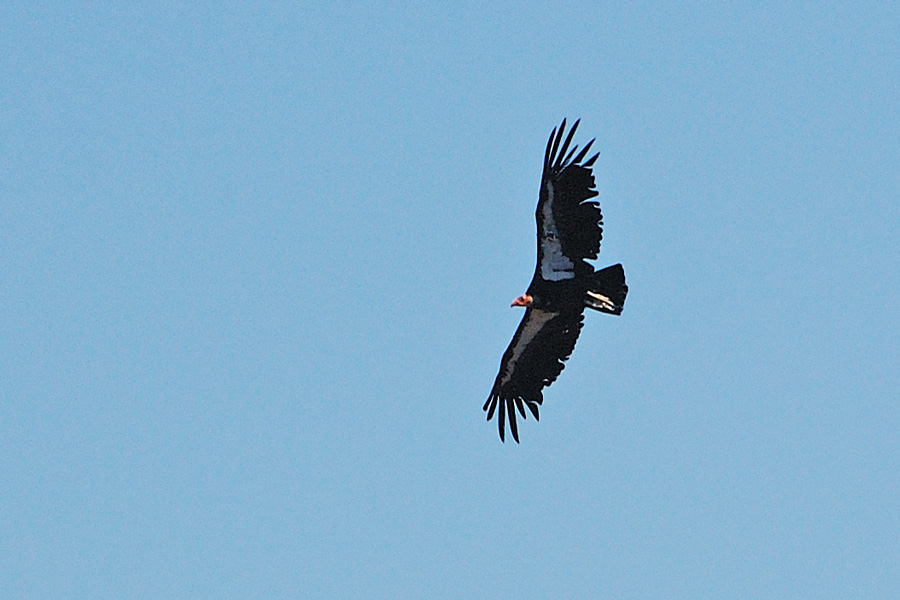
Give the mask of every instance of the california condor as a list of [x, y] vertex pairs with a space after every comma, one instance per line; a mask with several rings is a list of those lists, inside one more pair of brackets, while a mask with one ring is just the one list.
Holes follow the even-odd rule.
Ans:
[[597, 259], [602, 235], [602, 216], [599, 203], [589, 200], [597, 195], [592, 168], [600, 153], [584, 160], [594, 140], [590, 141], [576, 156], [577, 146], [568, 150], [580, 120], [576, 122], [562, 142], [566, 123], [564, 118], [559, 128], [552, 131], [546, 147], [539, 199], [536, 211], [537, 231], [537, 263], [532, 281], [526, 292], [511, 303], [525, 308], [525, 314], [503, 358], [491, 392], [483, 408], [489, 421], [497, 414], [500, 439], [505, 442], [505, 425], [507, 418], [514, 440], [519, 441], [515, 409], [526, 419], [525, 407], [538, 419], [543, 398], [542, 389], [555, 381], [573, 350], [583, 324], [583, 310], [587, 308], [614, 315], [621, 315], [627, 292], [623, 267], [618, 264], [596, 271], [587, 259]]

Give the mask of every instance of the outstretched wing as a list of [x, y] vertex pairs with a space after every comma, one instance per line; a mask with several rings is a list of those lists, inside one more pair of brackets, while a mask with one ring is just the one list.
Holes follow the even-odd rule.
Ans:
[[583, 324], [583, 306], [571, 309], [553, 312], [532, 307], [528, 308], [510, 344], [502, 358], [500, 368], [489, 397], [483, 407], [490, 421], [497, 412], [500, 439], [505, 441], [505, 424], [507, 417], [514, 440], [519, 443], [515, 409], [526, 419], [525, 406], [539, 420], [539, 407], [542, 403], [542, 389], [554, 382], [564, 367], [564, 362], [571, 355]]
[[576, 121], [562, 143], [566, 122], [564, 118], [559, 128], [553, 130], [546, 147], [539, 201], [536, 212], [538, 252], [535, 280], [539, 278], [548, 282], [562, 281], [593, 272], [592, 268], [585, 260], [597, 258], [602, 236], [602, 214], [598, 203], [589, 199], [598, 195], [591, 169], [599, 154], [595, 154], [582, 163], [594, 140], [592, 140], [576, 155], [577, 145], [568, 150], [580, 121]]

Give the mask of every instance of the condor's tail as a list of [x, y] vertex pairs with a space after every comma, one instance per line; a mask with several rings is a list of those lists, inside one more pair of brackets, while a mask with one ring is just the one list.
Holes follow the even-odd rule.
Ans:
[[596, 272], [591, 276], [592, 280], [590, 287], [586, 294], [584, 301], [587, 307], [602, 312], [615, 315], [621, 315], [628, 290], [625, 280], [624, 270], [621, 264], [616, 264]]

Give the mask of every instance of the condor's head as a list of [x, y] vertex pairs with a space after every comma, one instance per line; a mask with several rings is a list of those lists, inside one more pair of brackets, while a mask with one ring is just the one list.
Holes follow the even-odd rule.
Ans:
[[534, 300], [532, 296], [526, 293], [527, 294], [523, 294], [517, 298], [511, 303], [511, 307], [528, 307], [532, 305]]

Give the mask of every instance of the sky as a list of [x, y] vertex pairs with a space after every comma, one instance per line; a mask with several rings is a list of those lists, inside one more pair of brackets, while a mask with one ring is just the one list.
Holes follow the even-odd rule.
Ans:
[[[0, 17], [0, 597], [121, 599], [344, 598], [880, 599], [900, 596], [900, 241], [900, 7], [884, 2], [659, 3], [560, 2], [336, 3], [3, 3]], [[597, 137], [595, 173], [606, 226], [597, 268], [622, 262], [631, 289], [621, 318], [591, 312], [563, 375], [545, 392], [541, 420], [520, 422], [520, 444], [502, 443], [481, 409], [522, 313], [508, 305], [531, 280], [535, 258], [535, 207], [546, 139], [563, 117], [582, 120], [576, 144]]]

